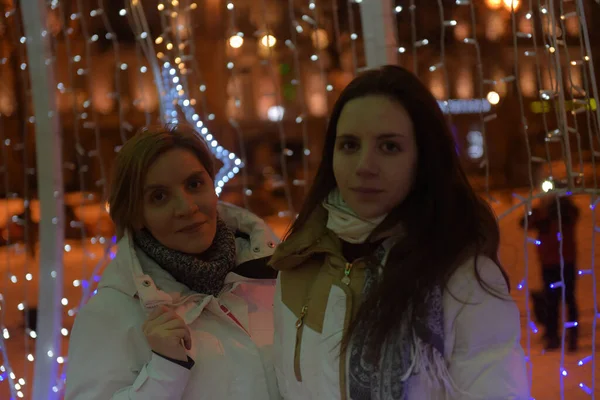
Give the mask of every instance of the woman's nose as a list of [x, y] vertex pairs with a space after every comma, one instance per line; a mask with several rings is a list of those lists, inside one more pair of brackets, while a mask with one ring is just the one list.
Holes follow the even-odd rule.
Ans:
[[379, 168], [377, 158], [375, 153], [371, 151], [365, 151], [361, 154], [356, 167], [356, 174], [360, 176], [371, 176], [377, 174]]
[[198, 205], [194, 201], [193, 197], [186, 193], [181, 193], [177, 198], [175, 213], [178, 217], [185, 216], [192, 214], [198, 209]]

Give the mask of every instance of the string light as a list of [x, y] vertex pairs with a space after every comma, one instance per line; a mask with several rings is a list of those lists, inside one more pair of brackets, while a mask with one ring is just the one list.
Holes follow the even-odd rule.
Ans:
[[[182, 117], [197, 133], [206, 140], [212, 153], [224, 164], [217, 173], [215, 179], [216, 193], [220, 194], [223, 188], [244, 166], [242, 160], [219, 144], [212, 135], [196, 110], [196, 99], [190, 95], [190, 86], [188, 82], [186, 70], [181, 65], [189, 60], [193, 65], [194, 74], [201, 79], [198, 68], [193, 63], [195, 57], [192, 46], [193, 40], [193, 31], [188, 32], [189, 36], [185, 43], [181, 39], [182, 28], [172, 30], [170, 23], [166, 23], [162, 17], [161, 22], [163, 30], [160, 36], [166, 38], [165, 51], [157, 53], [154, 47], [154, 42], [150, 37], [140, 40], [140, 44], [149, 61], [153, 65], [152, 69], [159, 87], [162, 119], [165, 123], [178, 125]], [[129, 10], [133, 15], [131, 21], [133, 31], [139, 36], [143, 32], [150, 32], [144, 10], [139, 2]], [[181, 17], [189, 17], [189, 11], [196, 8], [190, 5], [181, 10], [179, 2], [166, 4], [162, 12], [170, 15], [174, 12]], [[202, 94], [206, 91], [206, 85], [202, 82], [199, 86]], [[214, 114], [210, 113], [205, 117], [210, 121], [214, 120]], [[227, 9], [233, 9], [233, 3], [228, 3], [232, 6]], [[158, 57], [158, 53], [162, 53], [162, 57]], [[180, 63], [175, 63], [176, 59]]]
[[[30, 128], [23, 122], [19, 140], [15, 144], [6, 136], [4, 131], [0, 128], [0, 141], [5, 144], [2, 146], [3, 164], [2, 168], [4, 192], [8, 195], [5, 201], [5, 215], [10, 216], [14, 211], [8, 206], [11, 198], [18, 201], [18, 194], [10, 191], [11, 185], [8, 164], [9, 156], [7, 152], [12, 151], [23, 166], [23, 201], [24, 219], [15, 215], [7, 221], [6, 240], [7, 244], [5, 261], [6, 271], [12, 284], [16, 284], [20, 281], [13, 272], [14, 261], [19, 260], [24, 255], [23, 269], [17, 269], [26, 276], [28, 276], [31, 261], [30, 256], [35, 254], [35, 241], [32, 234], [31, 217], [31, 202], [29, 190], [30, 177], [35, 174], [35, 168], [30, 167], [27, 144], [27, 132]], [[5, 324], [5, 317], [9, 304], [0, 292], [0, 328], [3, 332], [0, 336], [0, 351], [4, 362], [0, 367], [0, 381], [8, 378], [10, 397], [23, 397], [21, 390], [30, 377], [30, 371], [26, 362], [22, 372], [24, 378], [18, 379], [13, 370], [8, 350], [9, 338], [12, 343], [16, 338], [12, 339], [9, 331]], [[13, 44], [16, 48], [17, 59], [15, 64], [22, 60], [16, 78], [25, 86], [20, 88], [24, 96], [21, 103], [16, 106], [29, 109], [24, 105], [30, 101], [30, 92], [27, 88], [29, 85], [26, 48], [27, 38], [21, 35], [22, 29], [21, 22], [15, 9], [10, 9], [5, 14], [6, 22], [10, 28], [10, 34]], [[23, 338], [25, 354], [29, 352], [30, 344], [27, 333], [30, 329], [28, 316], [31, 312], [28, 285], [28, 280], [19, 282], [22, 286], [22, 299], [15, 308], [23, 313], [25, 329]], [[24, 249], [17, 243], [13, 243], [10, 230], [10, 222], [23, 226]], [[3, 286], [2, 293], [6, 293], [9, 289]], [[27, 121], [35, 121], [31, 116]]]
[[[143, 73], [153, 72], [160, 95], [161, 120], [176, 123], [184, 120], [193, 124], [199, 135], [203, 136], [215, 154], [225, 165], [219, 172], [216, 189], [219, 194], [224, 185], [240, 171], [246, 158], [242, 149], [242, 157], [238, 158], [220, 145], [214, 138], [205, 123], [215, 119], [214, 115], [206, 110], [206, 83], [202, 81], [193, 48], [194, 33], [188, 33], [188, 37], [184, 39], [181, 32], [193, 28], [186, 26], [182, 31], [172, 28], [179, 18], [190, 18], [190, 11], [198, 8], [188, 0], [162, 2], [158, 4], [163, 30], [160, 36], [152, 38], [140, 1], [132, 0], [130, 9], [119, 10], [119, 16], [127, 18], [136, 36], [136, 50], [139, 62], [135, 70], [140, 80]], [[105, 38], [111, 42], [116, 62], [114, 67], [116, 90], [112, 95], [119, 108], [119, 124], [122, 141], [132, 129], [122, 113], [118, 86], [121, 72], [132, 70], [134, 66], [120, 61], [118, 43], [105, 13], [102, 0], [98, 0], [98, 7], [85, 13], [82, 0], [78, 0], [77, 12], [73, 13], [72, 23], [81, 25], [87, 51], [82, 54], [72, 54], [72, 45], [66, 43], [69, 72], [69, 82], [57, 84], [57, 90], [73, 99], [73, 114], [76, 118], [73, 129], [83, 132], [94, 131], [97, 145], [94, 149], [84, 149], [80, 140], [76, 140], [76, 154], [82, 153], [79, 159], [101, 158], [98, 143], [100, 139], [97, 133], [99, 129], [95, 115], [95, 104], [89, 99], [76, 99], [73, 90], [76, 75], [89, 84], [94, 75], [91, 59], [94, 47], [101, 38], [93, 32], [85, 32], [90, 18], [102, 18], [107, 34]], [[318, 62], [325, 93], [334, 88], [327, 81], [323, 64], [325, 60], [319, 41], [319, 2], [308, 1], [309, 14], [299, 22], [293, 12], [293, 0], [289, 0], [291, 20], [289, 40], [278, 40], [268, 27], [257, 38], [259, 42], [265, 41], [270, 55], [285, 45], [294, 57], [294, 77], [292, 82], [299, 94], [303, 95], [297, 35], [304, 33], [303, 23], [308, 24], [311, 38], [315, 38], [315, 51], [311, 53], [311, 61]], [[590, 92], [597, 90], [594, 80], [593, 67], [589, 45], [584, 43], [589, 37], [585, 23], [580, 21], [582, 25], [581, 46], [586, 47], [585, 56], [580, 60], [572, 60], [578, 66], [590, 73], [591, 84], [584, 72], [583, 92], [586, 98], [560, 99], [560, 93], [565, 85], [554, 87], [540, 92], [540, 99], [558, 104], [555, 108], [560, 113], [566, 113], [566, 102], [572, 100], [577, 107], [572, 111], [579, 115], [584, 113], [589, 122], [593, 118], [597, 125], [587, 124], [597, 128], [600, 118], [587, 107]], [[440, 107], [448, 115], [459, 113], [479, 113], [484, 131], [486, 122], [492, 121], [496, 116], [492, 111], [494, 103], [500, 100], [500, 94], [492, 90], [483, 90], [484, 85], [493, 85], [498, 82], [483, 79], [482, 66], [476, 37], [467, 39], [465, 43], [474, 45], [478, 54], [479, 83], [478, 98], [469, 100], [439, 100]], [[29, 378], [18, 378], [9, 367], [5, 344], [15, 340], [14, 333], [4, 326], [3, 317], [6, 306], [4, 299], [0, 298], [2, 313], [0, 317], [0, 344], [5, 363], [0, 369], [0, 378], [11, 380], [10, 386], [13, 397], [23, 396], [24, 387]], [[517, 32], [513, 12], [513, 40], [530, 40], [527, 52], [519, 52], [520, 57], [529, 56], [533, 58], [550, 57], [558, 58], [565, 44], [554, 35], [550, 38], [543, 52], [536, 48], [535, 34]], [[88, 294], [93, 295], [93, 286], [97, 281], [98, 263], [92, 271], [86, 270], [81, 277], [72, 281], [72, 285], [82, 290], [82, 301], [78, 302], [65, 296], [61, 302], [64, 307], [75, 306], [67, 310], [68, 315], [73, 316]], [[302, 108], [300, 115], [292, 115], [302, 128], [304, 155], [303, 160], [304, 180], [308, 175], [308, 136], [306, 126], [307, 113], [304, 98], [299, 96], [298, 101]], [[414, 69], [418, 73], [417, 49], [429, 45], [429, 39], [418, 39], [415, 20], [416, 2], [412, 0], [409, 7], [412, 22], [411, 33]], [[572, 126], [567, 126], [565, 117], [563, 127], [545, 127], [546, 133], [553, 139], [546, 145], [550, 146], [553, 140], [565, 140], [571, 132], [579, 137], [577, 122]], [[534, 189], [530, 163], [530, 195], [519, 199], [518, 207], [525, 207], [529, 213], [532, 201], [547, 194], [533, 194]], [[444, 72], [448, 96], [450, 92], [446, 66], [445, 49], [442, 48], [440, 61], [430, 66], [430, 72]], [[358, 69], [355, 44], [361, 34], [355, 31], [351, 16], [350, 33], [354, 72]], [[442, 30], [442, 45], [445, 30], [456, 26], [456, 21], [444, 19], [444, 9], [441, 0], [438, 5]], [[232, 48], [242, 49], [244, 45], [244, 37], [232, 29], [228, 41]], [[20, 270], [19, 274], [9, 274], [11, 282], [24, 285], [38, 277], [26, 272], [24, 281]], [[44, 354], [63, 366], [67, 361], [58, 349], [44, 350]], [[0, 139], [3, 143], [3, 154], [18, 146], [0, 129]], [[579, 6], [580, 0], [576, 0], [578, 5], [576, 11], [566, 12], [560, 11], [561, 19], [578, 18], [583, 12], [583, 6]], [[279, 97], [272, 114], [276, 123], [281, 124], [283, 103]], [[9, 307], [22, 311], [28, 308], [27, 293], [15, 304], [9, 303]], [[111, 241], [101, 237], [93, 237], [90, 242], [110, 249]], [[283, 171], [285, 168], [285, 159], [293, 153], [285, 145], [285, 131], [281, 154]], [[595, 286], [595, 271], [593, 263], [590, 268], [579, 271], [579, 275], [592, 277]], [[593, 383], [583, 382], [579, 385], [583, 392], [590, 394], [595, 391]], [[579, 361], [580, 366], [592, 364], [595, 369], [595, 357], [590, 354]], [[594, 179], [594, 188], [573, 188], [572, 193], [595, 193], [597, 186]], [[517, 72], [515, 77], [506, 77], [503, 83], [515, 79], [519, 88], [520, 78], [516, 56], [515, 63]], [[556, 189], [553, 180], [548, 180], [552, 186], [547, 190], [549, 194], [568, 195]], [[578, 326], [578, 321], [563, 321], [563, 331]], [[521, 103], [522, 129], [527, 139], [527, 123], [524, 117], [524, 108]], [[71, 166], [80, 174], [85, 174], [84, 161]], [[21, 73], [28, 74], [30, 70], [26, 62], [17, 64]], [[227, 63], [231, 63], [231, 75], [237, 73], [236, 58], [232, 57]], [[531, 245], [540, 245], [539, 240], [525, 237], [526, 248]], [[561, 379], [569, 374], [562, 360], [559, 372]], [[363, 2], [356, 0], [348, 0], [350, 16], [353, 7]], [[239, 124], [235, 119], [230, 119], [230, 123], [242, 137]], [[540, 13], [556, 20], [551, 7]], [[227, 8], [232, 14], [237, 9], [234, 1], [227, 3]], [[55, 392], [62, 392], [64, 380], [58, 379]], [[64, 252], [73, 254], [74, 246], [66, 244]], [[553, 285], [558, 288], [564, 288], [564, 277]], [[67, 327], [61, 327], [60, 332], [64, 337], [70, 335]], [[396, 14], [404, 12], [402, 6], [397, 4], [393, 10]], [[35, 330], [29, 330], [26, 334], [34, 340], [37, 336]], [[288, 196], [289, 211], [283, 211], [282, 216], [292, 212], [291, 200]], [[35, 358], [25, 350], [27, 362], [33, 362]], [[106, 260], [114, 256], [111, 250], [105, 250]], [[471, 5], [475, 2], [460, 0], [456, 4]], [[5, 190], [9, 193], [8, 177], [5, 172]], [[52, 7], [61, 7], [60, 1], [53, 0]], [[150, 121], [150, 112], [146, 105], [146, 122]], [[104, 178], [101, 178], [96, 189], [104, 186]], [[398, 46], [398, 53], [404, 53], [406, 48]], [[17, 38], [24, 47], [28, 40]], [[70, 34], [65, 33], [65, 42], [69, 41]], [[523, 280], [523, 285], [527, 293], [527, 280]], [[476, 32], [474, 18], [472, 18], [473, 32]], [[486, 190], [489, 196], [489, 183], [486, 181]], [[250, 190], [244, 182], [244, 193]], [[529, 152], [529, 158], [532, 162], [535, 158]], [[591, 209], [595, 212], [596, 198]], [[6, 171], [7, 157], [3, 157]], [[54, 272], [50, 277], [55, 278], [59, 275]], [[595, 301], [595, 315], [599, 315]], [[592, 326], [595, 333], [596, 317]], [[340, 35], [336, 30], [337, 44]], [[519, 91], [519, 99], [522, 103], [522, 95]], [[75, 225], [83, 231], [83, 225]], [[16, 245], [14, 251], [22, 251]], [[573, 78], [569, 70], [569, 81]], [[547, 158], [542, 158], [542, 162], [548, 162]], [[203, 112], [196, 111], [203, 106]], [[36, 120], [28, 118], [31, 124]], [[532, 322], [528, 313], [528, 323]], [[528, 357], [532, 353], [528, 347]], [[23, 195], [26, 202], [29, 196]], [[277, 84], [274, 89], [279, 93]], [[562, 306], [564, 310], [564, 292]], [[200, 96], [193, 96], [197, 91]], [[592, 142], [591, 128], [589, 134]], [[482, 154], [487, 157], [488, 151]], [[286, 176], [283, 181], [289, 182]], [[301, 185], [305, 182], [294, 182]], [[532, 327], [531, 332], [538, 330]], [[23, 56], [19, 61], [27, 59]], [[592, 234], [600, 230], [594, 229]], [[240, 144], [243, 148], [243, 139]], [[578, 148], [581, 154], [579, 141]], [[82, 184], [81, 191], [85, 189]]]
[[[242, 160], [247, 160], [245, 139], [239, 123], [236, 117], [242, 107], [243, 97], [243, 93], [240, 87], [242, 77], [237, 72], [236, 67], [230, 68], [230, 80], [232, 84], [232, 93], [228, 93], [229, 98], [228, 102], [233, 101], [233, 109], [231, 109], [231, 103], [228, 104], [227, 111], [230, 114], [228, 120], [229, 124], [236, 132]], [[244, 34], [237, 29], [235, 6], [229, 12], [229, 26], [230, 38], [228, 42], [229, 46], [234, 50], [227, 49], [226, 54], [230, 54], [229, 61], [235, 66], [233, 59], [236, 49], [240, 49], [244, 43]], [[248, 186], [248, 179], [247, 168], [241, 169], [242, 187], [242, 197], [245, 208], [250, 210], [248, 198], [253, 193]], [[230, 85], [228, 85], [228, 92], [229, 92]], [[243, 52], [245, 50], [236, 50]]]
[[418, 48], [428, 44], [428, 41], [424, 40], [417, 40], [416, 8], [415, 0], [410, 0], [409, 5], [410, 22], [411, 32], [412, 53], [413, 69], [414, 74], [419, 75], [419, 67], [417, 53]]
[[[477, 81], [478, 83], [477, 97], [482, 99], [485, 97], [484, 92], [484, 79], [483, 65], [480, 46], [476, 36], [477, 29], [476, 12], [475, 6], [472, 2], [468, 4], [470, 9], [470, 15], [471, 31], [475, 35], [471, 38], [465, 38], [464, 43], [473, 45], [476, 53], [476, 70], [478, 77]], [[490, 178], [490, 168], [488, 147], [486, 123], [494, 119], [496, 115], [484, 115], [484, 112], [480, 111], [479, 114], [480, 128], [483, 140], [483, 156], [480, 164], [485, 170], [485, 192], [487, 200], [493, 200], [490, 193], [490, 186], [489, 182]]]
[[[286, 41], [286, 45], [291, 51], [293, 59], [293, 68], [294, 72], [291, 84], [296, 88], [297, 98], [297, 102], [300, 108], [300, 114], [296, 117], [295, 122], [300, 125], [302, 136], [302, 145], [303, 149], [302, 158], [302, 164], [303, 172], [302, 181], [296, 182], [296, 185], [302, 185], [304, 188], [304, 194], [306, 195], [308, 187], [307, 182], [309, 174], [309, 162], [310, 150], [309, 145], [307, 120], [308, 112], [306, 105], [299, 52], [298, 49], [298, 32], [294, 24], [289, 24], [290, 40]], [[290, 21], [296, 21], [295, 7], [294, 0], [288, 0], [288, 12]]]
[[[280, 168], [283, 182], [282, 185], [285, 195], [287, 206], [287, 210], [279, 211], [278, 216], [282, 217], [293, 217], [295, 214], [289, 182], [288, 164], [287, 157], [287, 137], [283, 122], [285, 111], [283, 105], [276, 72], [276, 68], [274, 64], [274, 47], [276, 40], [268, 40], [271, 30], [268, 22], [267, 7], [266, 0], [261, 0], [261, 7], [262, 21], [267, 39], [266, 47], [267, 49], [267, 66], [269, 76], [274, 93], [274, 102], [273, 106], [277, 115], [271, 118], [276, 124], [279, 136], [280, 144]], [[260, 42], [263, 43], [264, 35]]]
[[[350, 48], [352, 60], [352, 70], [354, 77], [358, 72], [358, 61], [357, 48], [356, 43], [359, 37], [355, 25], [354, 18], [354, 2], [351, 0], [347, 0], [348, 19], [350, 34]], [[394, 31], [397, 36], [397, 28]], [[396, 44], [398, 41], [396, 39]]]
[[[562, 223], [560, 202], [558, 200], [559, 196], [567, 196], [576, 193], [592, 195], [592, 223], [595, 224], [595, 213], [594, 200], [598, 194], [597, 177], [593, 176], [593, 188], [585, 189], [585, 180], [581, 180], [582, 187], [564, 190], [557, 190], [552, 179], [544, 181], [541, 194], [533, 195], [533, 176], [531, 164], [535, 162], [545, 163], [552, 177], [552, 168], [548, 146], [557, 138], [561, 142], [570, 140], [562, 133], [566, 132], [574, 132], [577, 137], [580, 171], [584, 170], [580, 140], [578, 136], [577, 116], [582, 110], [573, 110], [573, 129], [567, 125], [565, 106], [565, 101], [557, 100], [557, 91], [564, 94], [566, 87], [562, 82], [560, 60], [556, 60], [554, 73], [558, 80], [552, 81], [552, 89], [539, 91], [542, 101], [561, 102], [555, 107], [564, 116], [563, 128], [550, 130], [544, 111], [542, 117], [548, 140], [545, 141], [547, 158], [532, 157], [528, 137], [528, 127], [524, 111], [520, 82], [518, 64], [519, 60], [518, 39], [533, 39], [533, 54], [536, 58], [538, 85], [541, 86], [541, 77], [535, 29], [531, 35], [525, 35], [517, 31], [515, 13], [512, 9], [513, 44], [515, 55], [515, 65], [517, 85], [521, 114], [521, 123], [526, 142], [529, 160], [529, 197], [516, 196], [520, 201], [517, 206], [525, 208], [527, 214], [531, 214], [531, 204], [534, 199], [549, 194], [557, 195], [557, 216], [559, 223], [559, 239], [562, 237]], [[559, 250], [561, 262], [561, 280], [550, 285], [552, 289], [561, 289], [562, 330], [561, 354], [559, 372], [561, 398], [564, 398], [564, 378], [569, 375], [565, 365], [565, 339], [567, 329], [572, 329], [578, 326], [578, 321], [566, 321], [566, 309], [564, 275], [563, 241], [559, 240]], [[561, 19], [557, 19], [553, 12], [548, 15], [547, 8], [540, 8], [541, 15], [548, 19], [547, 25], [552, 24], [552, 32], [546, 46], [554, 56], [561, 45], [565, 47], [566, 65], [571, 64], [565, 42], [557, 39], [555, 26], [561, 22], [562, 31], [566, 32], [564, 24], [564, 3], [560, 2]], [[579, 91], [586, 98], [580, 103], [584, 104], [583, 110], [586, 114], [592, 154], [594, 153], [594, 139], [591, 134], [594, 129], [597, 133], [600, 114], [596, 114], [594, 122], [588, 106], [590, 90], [586, 72], [593, 74], [592, 69], [583, 72], [584, 89]], [[537, 333], [529, 311], [529, 291], [528, 282], [525, 278], [518, 288], [525, 290], [528, 327], [527, 334], [527, 351], [530, 379], [532, 378], [531, 349], [531, 341], [530, 332]], [[580, 359], [579, 366], [592, 362], [591, 386], [595, 387], [595, 342], [597, 318], [593, 317], [592, 322], [592, 355]], [[595, 251], [592, 245], [591, 256], [591, 269], [579, 271], [578, 275], [591, 275], [593, 284], [594, 317], [598, 315], [595, 269]], [[525, 270], [524, 274], [528, 277], [528, 242], [540, 246], [540, 241], [525, 237], [524, 254]], [[579, 386], [585, 393], [591, 395], [595, 391], [582, 381]], [[535, 14], [531, 0], [526, 18], [531, 19]], [[592, 54], [584, 49], [585, 34], [579, 43], [583, 54]], [[583, 31], [587, 32], [585, 17], [578, 21]], [[571, 164], [570, 150], [565, 150], [565, 163]], [[567, 73], [571, 88], [575, 89], [570, 68]], [[596, 228], [592, 226], [592, 243], [595, 243]], [[510, 208], [500, 218], [511, 213], [514, 207]], [[568, 176], [573, 177], [571, 169], [567, 166]], [[592, 156], [593, 171], [595, 171], [595, 161]], [[591, 89], [597, 92], [594, 81]], [[585, 61], [591, 61], [591, 57], [585, 56]], [[529, 227], [525, 218], [525, 231]], [[574, 63], [579, 66], [590, 63]], [[573, 101], [573, 89], [570, 94]]]

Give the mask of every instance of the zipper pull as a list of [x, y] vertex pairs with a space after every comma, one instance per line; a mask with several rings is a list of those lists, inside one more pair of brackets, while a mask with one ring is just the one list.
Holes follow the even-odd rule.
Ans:
[[307, 304], [306, 306], [305, 304], [302, 308], [300, 316], [296, 322], [295, 327], [296, 325], [296, 329], [299, 329], [303, 324], [303, 320], [306, 315], [308, 308]]
[[344, 276], [342, 279], [342, 283], [348, 286], [349, 285], [351, 281], [350, 276], [351, 271], [353, 266], [352, 263], [346, 263], [345, 269], [344, 272]]

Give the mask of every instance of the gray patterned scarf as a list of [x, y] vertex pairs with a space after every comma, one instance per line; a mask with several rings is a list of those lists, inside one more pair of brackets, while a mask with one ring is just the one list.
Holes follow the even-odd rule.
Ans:
[[[406, 317], [394, 336], [387, 339], [382, 348], [379, 366], [371, 363], [366, 353], [370, 343], [373, 339], [367, 323], [360, 323], [357, 327], [349, 348], [349, 397], [354, 400], [407, 400], [411, 375], [424, 374], [431, 388], [442, 386], [453, 392], [453, 385], [444, 360], [444, 335], [442, 293], [442, 288], [438, 286], [428, 294], [424, 302], [425, 306], [416, 314], [416, 322], [410, 326]], [[378, 278], [377, 269], [368, 269], [363, 292], [366, 297]], [[382, 245], [375, 253], [377, 265], [382, 265], [386, 251]]]
[[169, 273], [179, 282], [184, 284], [194, 291], [199, 293], [218, 296], [223, 288], [226, 275], [235, 268], [236, 253], [235, 238], [233, 233], [226, 225], [224, 221], [218, 218], [216, 234], [212, 244], [204, 253], [198, 256], [188, 254], [167, 248], [157, 240], [145, 229], [136, 233], [134, 237], [135, 244], [160, 266]]

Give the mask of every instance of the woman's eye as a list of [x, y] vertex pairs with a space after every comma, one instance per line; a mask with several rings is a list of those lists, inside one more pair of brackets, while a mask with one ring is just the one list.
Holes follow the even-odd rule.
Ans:
[[400, 150], [400, 148], [398, 144], [392, 142], [382, 143], [382, 150], [383, 148], [384, 152], [391, 153], [399, 152]]
[[202, 180], [198, 179], [193, 179], [195, 180], [190, 181], [188, 185], [190, 189], [197, 189], [203, 186], [204, 182]]
[[355, 142], [347, 141], [345, 142], [340, 143], [340, 149], [346, 151], [351, 151], [356, 150], [356, 149], [358, 146]]
[[151, 201], [155, 203], [158, 203], [164, 201], [166, 198], [166, 194], [163, 192], [153, 192], [151, 196]]

